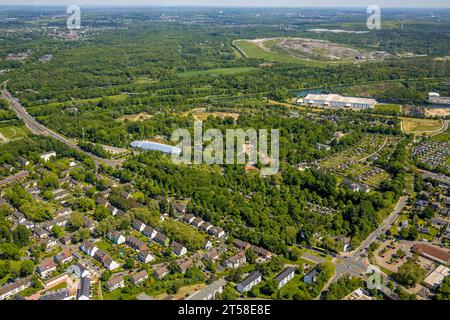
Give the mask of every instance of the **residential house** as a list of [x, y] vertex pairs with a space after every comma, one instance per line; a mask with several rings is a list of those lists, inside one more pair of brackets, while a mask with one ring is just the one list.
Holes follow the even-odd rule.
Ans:
[[117, 289], [126, 287], [125, 286], [125, 282], [123, 277], [122, 276], [112, 277], [109, 281], [106, 282], [105, 287], [109, 292], [111, 292]]
[[170, 239], [163, 234], [159, 232], [158, 232], [156, 236], [155, 236], [153, 240], [163, 247], [167, 247], [169, 245], [170, 241]]
[[137, 285], [138, 285], [142, 283], [147, 279], [148, 279], [148, 274], [146, 270], [143, 270], [139, 271], [131, 276], [130, 280], [132, 284]]
[[260, 272], [258, 271], [254, 271], [246, 278], [240, 283], [236, 287], [239, 292], [243, 293], [251, 290], [255, 285], [259, 284], [262, 280], [262, 276]]
[[154, 260], [154, 256], [147, 251], [140, 251], [138, 255], [138, 260], [144, 262], [144, 263], [148, 263]]
[[191, 223], [194, 227], [198, 228], [205, 222], [200, 218], [197, 217], [193, 219]]
[[187, 270], [193, 266], [193, 261], [189, 259], [187, 260], [183, 260], [185, 261], [178, 262], [178, 266], [180, 267], [181, 273], [185, 273]]
[[304, 282], [308, 284], [312, 284], [312, 283], [316, 282], [319, 274], [318, 268], [316, 265], [316, 267], [312, 269], [309, 273], [304, 276]]
[[66, 237], [62, 237], [61, 239], [58, 240], [64, 245], [70, 245], [72, 242], [70, 237], [68, 236], [64, 236]]
[[221, 237], [222, 239], [225, 235], [225, 233], [223, 229], [219, 227], [213, 227], [208, 230], [208, 232], [209, 234], [220, 239]]
[[119, 211], [119, 209], [108, 203], [106, 204], [106, 208], [110, 211], [113, 216], [117, 215], [117, 214]]
[[46, 230], [38, 226], [35, 226], [33, 230], [33, 234], [36, 238], [40, 239], [44, 239], [48, 238], [49, 234], [50, 233]]
[[175, 255], [180, 257], [186, 254], [187, 253], [187, 249], [182, 245], [179, 243], [175, 241], [172, 242], [173, 252]]
[[93, 232], [97, 223], [97, 222], [85, 216], [83, 217], [84, 221], [84, 227], [88, 229], [89, 231]]
[[208, 232], [213, 226], [210, 222], [205, 222], [200, 225], [200, 230], [205, 231], [203, 232]]
[[76, 263], [68, 267], [68, 272], [72, 273], [79, 278], [83, 278], [91, 276], [90, 275], [90, 273], [88, 269], [79, 263]]
[[107, 238], [113, 242], [113, 243], [117, 244], [121, 244], [125, 242], [126, 240], [126, 239], [120, 232], [113, 230], [115, 231], [111, 231], [107, 234]]
[[57, 241], [55, 239], [47, 238], [38, 242], [38, 246], [39, 245], [44, 248], [45, 248], [46, 251], [51, 249], [55, 247], [57, 245]]
[[95, 258], [102, 264], [104, 268], [111, 271], [116, 269], [120, 267], [120, 265], [115, 261], [105, 252], [101, 250], [98, 250], [96, 253]]
[[40, 158], [45, 162], [49, 161], [52, 157], [56, 157], [56, 152], [52, 151], [48, 152], [45, 153], [41, 154], [40, 153]]
[[40, 297], [40, 300], [54, 301], [65, 300], [69, 300], [71, 299], [69, 289], [66, 288], [58, 291], [45, 294]]
[[71, 208], [65, 208], [60, 210], [59, 210], [55, 212], [56, 217], [58, 218], [63, 217], [67, 217], [71, 216], [72, 212], [73, 212]]
[[191, 224], [192, 222], [195, 218], [195, 216], [191, 214], [185, 214], [187, 215], [183, 216], [182, 220], [186, 223]]
[[41, 277], [45, 278], [56, 270], [57, 265], [54, 261], [53, 259], [49, 258], [45, 260], [37, 267], [37, 271], [41, 276]]
[[142, 231], [142, 233], [146, 236], [151, 239], [155, 239], [153, 238], [157, 235], [157, 231], [151, 227], [149, 226], [145, 226], [145, 227]]
[[93, 244], [87, 241], [83, 241], [81, 245], [80, 246], [80, 250], [86, 254], [91, 257], [94, 257], [96, 254], [98, 250], [98, 248]]
[[243, 251], [241, 251], [223, 262], [223, 265], [227, 268], [238, 268], [244, 264], [246, 263], [246, 259], [245, 252]]
[[432, 218], [431, 221], [433, 225], [440, 228], [445, 226], [450, 223], [448, 220], [440, 218]]
[[281, 288], [291, 280], [292, 280], [295, 274], [295, 268], [291, 267], [288, 267], [285, 269], [274, 278], [274, 280], [278, 283], [278, 287], [279, 289]]
[[239, 239], [235, 239], [233, 242], [233, 246], [239, 250], [241, 251], [245, 251], [249, 250], [252, 246], [251, 244], [245, 241], [243, 241]]
[[26, 227], [28, 230], [32, 230], [35, 226], [35, 224], [33, 222], [29, 221], [25, 221], [22, 225]]
[[213, 246], [211, 241], [207, 239], [205, 242], [204, 248], [205, 250], [209, 250], [212, 249]]
[[91, 282], [89, 278], [86, 277], [82, 277], [84, 278], [81, 278], [79, 286], [77, 293], [77, 300], [90, 300], [91, 294]]
[[63, 189], [57, 189], [52, 192], [53, 194], [53, 200], [58, 201], [62, 200], [70, 196], [70, 193], [67, 191]]
[[187, 209], [187, 208], [189, 201], [175, 201], [173, 205], [174, 213], [177, 215], [183, 215], [186, 213]]
[[29, 276], [25, 278], [22, 278], [12, 283], [4, 285], [0, 287], [0, 300], [5, 300], [32, 286], [33, 284], [33, 276]]
[[71, 252], [67, 250], [63, 250], [54, 257], [55, 262], [60, 264], [64, 264], [73, 260], [73, 256]]
[[23, 171], [21, 171], [15, 174], [4, 178], [5, 179], [0, 180], [0, 188], [2, 188], [13, 184], [19, 182], [23, 181], [28, 178], [29, 172], [30, 171], [25, 170]]
[[12, 214], [13, 218], [18, 222], [16, 223], [23, 224], [26, 220], [26, 218], [24, 214], [23, 213], [16, 210], [14, 210]]
[[142, 232], [144, 229], [146, 225], [141, 221], [137, 219], [134, 219], [132, 223], [132, 227], [136, 230], [140, 232]]
[[133, 236], [131, 236], [126, 239], [126, 244], [132, 248], [137, 251], [145, 251], [149, 248], [148, 247], [145, 242], [142, 241]]
[[269, 251], [263, 248], [254, 245], [253, 244], [251, 248], [258, 256], [259, 257], [264, 261], [266, 260], [270, 260], [272, 258], [273, 254]]
[[21, 165], [25, 167], [29, 165], [30, 163], [30, 161], [20, 156], [19, 156], [17, 160], [20, 164]]
[[217, 249], [215, 248], [208, 251], [205, 256], [206, 259], [214, 262], [218, 260], [220, 257], [220, 251]]
[[60, 217], [49, 221], [45, 222], [41, 224], [42, 228], [43, 228], [48, 231], [52, 231], [53, 227], [57, 225], [60, 227], [65, 227], [69, 222], [69, 217]]
[[154, 271], [154, 275], [157, 279], [161, 279], [165, 276], [171, 272], [167, 266], [162, 266]]
[[126, 200], [130, 199], [132, 198], [132, 194], [129, 192], [125, 191], [121, 191], [120, 194], [120, 196]]

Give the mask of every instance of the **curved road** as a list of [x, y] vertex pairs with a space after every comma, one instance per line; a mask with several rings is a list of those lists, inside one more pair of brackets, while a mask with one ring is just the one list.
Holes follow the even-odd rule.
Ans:
[[11, 108], [16, 112], [18, 118], [22, 120], [31, 132], [37, 135], [48, 136], [60, 141], [67, 145], [71, 148], [88, 155], [92, 158], [97, 166], [101, 164], [105, 164], [113, 167], [120, 166], [125, 160], [115, 160], [103, 159], [92, 154], [86, 152], [79, 147], [76, 143], [65, 137], [49, 129], [40, 123], [32, 117], [20, 103], [18, 99], [14, 98], [5, 88], [2, 92], [2, 96], [7, 99], [10, 103]]

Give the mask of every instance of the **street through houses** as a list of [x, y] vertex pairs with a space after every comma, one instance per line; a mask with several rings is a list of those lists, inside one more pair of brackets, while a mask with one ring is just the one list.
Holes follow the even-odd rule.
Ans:
[[[352, 252], [344, 253], [334, 258], [335, 270], [335, 274], [329, 282], [324, 288], [322, 292], [326, 291], [332, 283], [336, 282], [341, 276], [346, 275], [354, 277], [361, 277], [366, 278], [368, 270], [370, 265], [367, 261], [367, 250], [371, 244], [381, 235], [385, 233], [395, 222], [398, 218], [404, 207], [408, 199], [407, 195], [399, 198], [399, 199], [393, 211], [380, 225], [377, 229], [373, 232], [354, 250]], [[383, 281], [381, 291], [392, 298], [397, 297], [389, 288], [385, 287], [388, 276], [381, 271], [381, 277], [386, 281]]]

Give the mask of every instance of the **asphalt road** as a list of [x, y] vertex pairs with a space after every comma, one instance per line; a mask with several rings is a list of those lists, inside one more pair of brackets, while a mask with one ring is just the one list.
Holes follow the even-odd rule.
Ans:
[[123, 162], [123, 160], [115, 160], [103, 159], [91, 154], [84, 151], [75, 143], [67, 138], [49, 129], [41, 124], [32, 117], [20, 103], [18, 99], [14, 98], [5, 88], [2, 92], [3, 97], [7, 99], [10, 103], [11, 107], [16, 113], [18, 118], [22, 120], [31, 132], [37, 135], [48, 136], [60, 141], [67, 145], [71, 148], [88, 155], [93, 159], [97, 166], [101, 164], [104, 164], [115, 167], [121, 165]]
[[363, 251], [367, 250], [371, 243], [378, 237], [383, 234], [389, 229], [399, 216], [403, 209], [408, 199], [408, 196], [401, 196], [395, 207], [393, 212], [384, 220], [382, 224], [361, 243], [360, 246], [350, 253], [349, 255], [354, 258], [360, 255]]
[[[403, 209], [408, 199], [408, 196], [401, 196], [393, 211], [380, 225], [380, 226], [363, 241], [358, 248], [351, 252], [342, 254], [335, 259], [335, 274], [332, 279], [322, 291], [327, 290], [330, 284], [338, 280], [341, 276], [346, 274], [355, 277], [365, 276], [369, 266], [364, 253], [375, 239], [386, 232], [393, 224], [399, 216]], [[396, 295], [384, 285], [388, 281], [384, 280], [381, 290], [382, 291], [393, 299], [395, 299]], [[387, 277], [382, 272], [382, 277], [385, 278]]]

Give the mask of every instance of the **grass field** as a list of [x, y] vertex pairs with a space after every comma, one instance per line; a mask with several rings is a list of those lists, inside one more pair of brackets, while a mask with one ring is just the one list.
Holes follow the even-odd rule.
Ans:
[[[235, 40], [235, 45], [249, 58], [263, 59], [271, 62], [292, 63], [299, 63], [317, 64], [313, 62], [298, 59], [286, 54], [279, 53], [275, 52], [269, 52], [264, 50], [255, 44], [249, 42], [245, 40]], [[322, 65], [321, 63], [317, 63], [318, 64]]]
[[12, 126], [8, 126], [10, 127], [0, 127], [0, 143], [6, 143], [10, 141], [22, 139], [23, 138], [29, 134], [29, 130], [24, 126], [18, 127]]
[[394, 104], [379, 104], [375, 106], [375, 111], [388, 112], [395, 112], [398, 114], [399, 114], [401, 110], [400, 109], [400, 105]]
[[450, 141], [450, 129], [445, 132], [434, 136], [430, 139], [433, 141], [443, 142]]
[[437, 120], [427, 119], [407, 118], [403, 118], [402, 121], [403, 125], [403, 129], [405, 133], [421, 133], [432, 132], [438, 130], [442, 127], [442, 125], [441, 121]]
[[178, 76], [183, 77], [193, 77], [197, 76], [214, 75], [232, 75], [254, 71], [259, 69], [252, 67], [234, 67], [230, 68], [220, 68], [204, 70], [200, 70], [190, 71], [183, 73], [179, 73]]
[[265, 50], [259, 46], [247, 40], [237, 40], [233, 43], [248, 58], [262, 59], [269, 62], [290, 63], [301, 64], [311, 66], [325, 66], [331, 64], [343, 63], [344, 62], [328, 61], [321, 61], [309, 60], [297, 58], [287, 53], [280, 52], [274, 48], [274, 41], [268, 41], [264, 43], [265, 46], [274, 49], [271, 51]]

